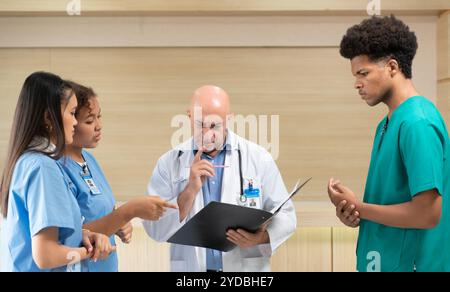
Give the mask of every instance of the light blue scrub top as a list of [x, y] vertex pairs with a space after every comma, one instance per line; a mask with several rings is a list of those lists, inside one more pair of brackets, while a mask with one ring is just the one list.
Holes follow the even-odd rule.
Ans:
[[86, 271], [86, 261], [50, 270], [40, 270], [32, 258], [32, 238], [43, 229], [51, 227], [57, 227], [59, 232], [59, 243], [66, 246], [76, 248], [81, 246], [82, 240], [82, 216], [73, 192], [73, 185], [55, 160], [42, 154], [29, 152], [22, 155], [18, 160], [14, 169], [9, 192], [8, 215], [2, 220], [1, 237], [1, 245], [2, 255], [0, 267], [1, 271], [17, 272], [22, 271], [32, 272], [49, 271]]
[[[61, 165], [76, 187], [76, 199], [81, 210], [81, 214], [85, 219], [84, 224], [86, 224], [99, 219], [109, 214], [114, 210], [115, 202], [112, 190], [101, 168], [93, 155], [88, 152], [83, 150], [82, 154], [86, 163], [91, 176], [95, 184], [99, 190], [100, 194], [92, 194], [89, 187], [84, 180], [81, 174], [83, 170], [82, 166], [69, 157], [63, 157], [57, 162]], [[88, 261], [88, 267], [90, 272], [118, 272], [118, 260], [116, 252], [112, 252], [106, 260], [99, 260], [96, 262]], [[116, 245], [113, 234], [110, 238], [111, 245]]]

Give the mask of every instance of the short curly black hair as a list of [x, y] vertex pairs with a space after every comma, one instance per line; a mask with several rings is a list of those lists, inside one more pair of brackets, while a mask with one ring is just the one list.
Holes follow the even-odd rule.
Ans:
[[65, 81], [70, 85], [74, 92], [76, 96], [78, 105], [77, 104], [77, 109], [75, 114], [77, 118], [79, 114], [82, 108], [89, 108], [90, 106], [89, 102], [91, 98], [97, 97], [97, 95], [92, 88], [84, 86], [78, 83], [68, 80]]
[[373, 16], [372, 18], [364, 20], [359, 24], [355, 25], [348, 29], [341, 42], [340, 47], [340, 53], [343, 57], [352, 60], [355, 56], [367, 55], [371, 61], [377, 61], [386, 58], [394, 58], [398, 63], [400, 69], [406, 78], [412, 79], [412, 61], [416, 53], [418, 47], [417, 40], [415, 33], [411, 31], [407, 25], [393, 15], [383, 17]]

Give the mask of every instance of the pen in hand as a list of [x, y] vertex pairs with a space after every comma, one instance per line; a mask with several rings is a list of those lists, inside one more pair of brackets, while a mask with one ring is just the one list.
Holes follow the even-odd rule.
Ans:
[[[228, 165], [213, 165], [213, 168], [227, 168], [231, 166]], [[191, 166], [187, 166], [184, 168], [191, 168]]]

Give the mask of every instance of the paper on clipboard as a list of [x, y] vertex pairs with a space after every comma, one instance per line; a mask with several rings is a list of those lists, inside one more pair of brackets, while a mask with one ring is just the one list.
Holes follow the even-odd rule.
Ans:
[[311, 177], [304, 182], [300, 184], [300, 180], [298, 180], [293, 190], [290, 194], [281, 204], [276, 207], [274, 207], [271, 211], [275, 216], [282, 208], [292, 197], [296, 195], [301, 188], [313, 178]]

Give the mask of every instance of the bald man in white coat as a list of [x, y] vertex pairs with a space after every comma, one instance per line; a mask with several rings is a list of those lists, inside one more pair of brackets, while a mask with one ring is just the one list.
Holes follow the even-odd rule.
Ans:
[[[151, 178], [147, 190], [148, 194], [158, 194], [164, 199], [178, 205], [178, 210], [168, 210], [159, 221], [143, 221], [144, 227], [148, 235], [155, 240], [165, 242], [192, 217], [211, 201], [219, 201], [231, 204], [238, 204], [253, 208], [258, 208], [270, 211], [289, 196], [277, 166], [269, 153], [262, 147], [238, 136], [227, 128], [230, 115], [230, 102], [227, 93], [221, 88], [214, 86], [204, 86], [195, 91], [188, 111], [194, 136], [188, 141], [164, 154], [158, 161]], [[184, 272], [223, 271], [265, 271], [270, 271], [270, 258], [277, 248], [295, 232], [297, 220], [293, 203], [289, 201], [267, 226], [264, 226], [254, 233], [240, 229], [227, 231], [226, 235], [229, 241], [237, 245], [231, 252], [224, 252], [198, 247], [172, 244], [170, 249], [171, 271]], [[241, 171], [244, 191], [251, 191], [252, 196], [242, 202], [241, 198]]]

